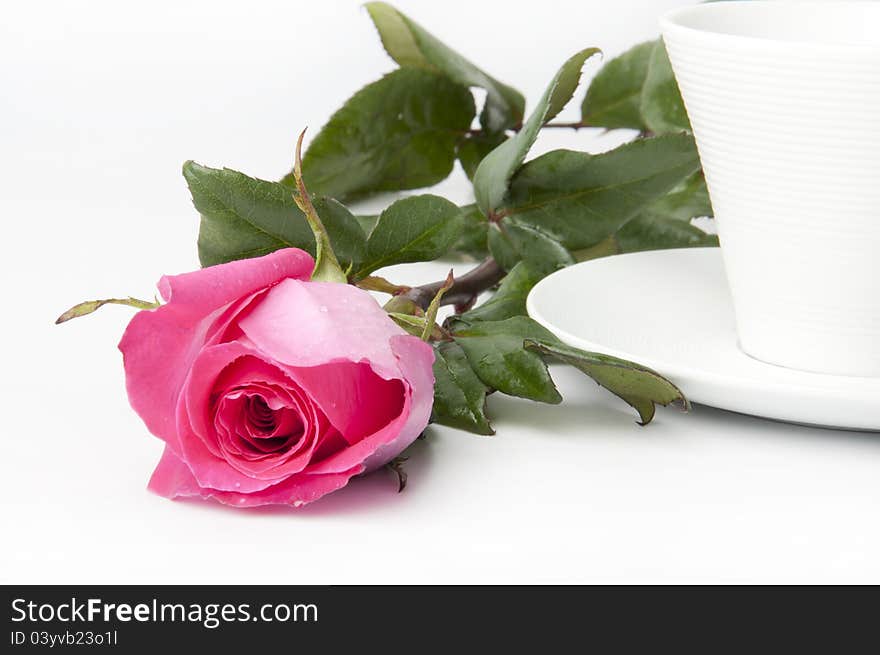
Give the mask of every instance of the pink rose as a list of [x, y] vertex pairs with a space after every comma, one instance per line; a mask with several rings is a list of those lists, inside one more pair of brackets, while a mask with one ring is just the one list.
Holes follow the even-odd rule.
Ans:
[[346, 485], [351, 477], [387, 463], [416, 439], [428, 422], [433, 399], [433, 351], [426, 343], [402, 331], [366, 292], [349, 285], [308, 281], [314, 263], [306, 252], [288, 248], [260, 258], [238, 261], [160, 280], [159, 289], [166, 303], [157, 309], [139, 312], [131, 321], [118, 347], [123, 352], [129, 401], [151, 432], [166, 442], [166, 449], [149, 483], [150, 490], [167, 497], [199, 496], [242, 507], [279, 503], [300, 506]]

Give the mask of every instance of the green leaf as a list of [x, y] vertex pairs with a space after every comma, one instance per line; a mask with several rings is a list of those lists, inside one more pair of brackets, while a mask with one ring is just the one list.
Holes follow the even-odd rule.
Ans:
[[641, 96], [641, 113], [644, 124], [650, 130], [657, 134], [682, 131], [690, 131], [691, 127], [671, 65], [665, 45], [662, 40], [658, 40], [652, 52]]
[[650, 250], [674, 248], [719, 246], [718, 237], [707, 233], [686, 221], [646, 214], [642, 214], [629, 222], [617, 233], [615, 238], [618, 246], [618, 251], [623, 253]]
[[456, 331], [453, 336], [455, 341], [464, 351], [473, 370], [484, 384], [505, 394], [553, 404], [561, 403], [561, 398], [551, 378], [546, 364], [541, 356], [524, 348], [524, 339], [545, 340], [555, 340], [554, 336], [544, 328], [525, 316], [517, 316], [501, 321], [480, 322], [469, 325], [462, 324], [463, 328]]
[[484, 259], [488, 254], [488, 234], [489, 222], [476, 205], [472, 204], [461, 207], [462, 215], [459, 236], [451, 251], [467, 255], [478, 260]]
[[454, 342], [441, 342], [435, 345], [436, 356], [433, 369], [435, 378], [434, 400], [432, 415], [433, 422], [483, 435], [495, 434], [485, 413], [487, 388], [474, 372], [462, 348]]
[[[407, 298], [399, 295], [394, 295], [382, 308], [392, 316], [397, 315], [407, 315], [424, 319], [424, 309], [419, 305]], [[419, 331], [415, 336], [420, 336], [424, 323], [418, 323]], [[416, 323], [408, 322], [414, 325]]]
[[533, 270], [543, 276], [576, 262], [573, 256], [559, 241], [536, 226], [513, 222], [503, 221], [489, 226], [488, 241], [490, 253], [504, 270], [511, 270], [518, 262], [527, 262]]
[[499, 132], [521, 122], [526, 100], [518, 91], [493, 78], [443, 43], [407, 16], [385, 2], [368, 2], [366, 7], [378, 31], [384, 47], [390, 56], [402, 67], [418, 67], [441, 72], [459, 84], [468, 87], [475, 86], [485, 89], [487, 93], [486, 101], [481, 117], [481, 125], [490, 132]]
[[516, 316], [526, 316], [526, 299], [533, 286], [543, 277], [532, 270], [526, 262], [520, 262], [513, 267], [501, 282], [497, 291], [484, 303], [456, 317], [459, 320], [469, 323], [473, 323], [477, 321], [501, 321]]
[[556, 74], [532, 113], [519, 132], [496, 148], [483, 159], [473, 177], [474, 190], [477, 203], [484, 214], [491, 217], [502, 204], [507, 193], [509, 181], [515, 172], [520, 167], [543, 125], [560, 111], [573, 94], [580, 76], [580, 72], [586, 59], [599, 52], [597, 48], [588, 48], [579, 52], [567, 60]]
[[578, 262], [582, 262], [613, 255], [620, 254], [620, 248], [616, 238], [617, 234], [613, 234], [594, 245], [587, 248], [572, 251], [572, 254]]
[[462, 138], [457, 147], [457, 156], [468, 179], [472, 179], [481, 161], [493, 150], [509, 138], [503, 133], [489, 133], [482, 132], [474, 134], [469, 134]]
[[[430, 186], [446, 178], [453, 168], [457, 141], [470, 128], [475, 112], [473, 97], [468, 89], [443, 75], [419, 68], [398, 69], [358, 91], [330, 119], [310, 144], [304, 158], [304, 180], [312, 192], [343, 199], [378, 191], [394, 191]], [[288, 175], [282, 182], [292, 184], [292, 176]]]
[[388, 312], [389, 317], [410, 335], [420, 338], [427, 325], [426, 317], [402, 313], [394, 312]]
[[624, 225], [614, 237], [618, 252], [630, 252], [669, 248], [718, 246], [718, 236], [708, 234], [690, 223], [692, 218], [699, 217], [712, 216], [713, 212], [704, 178], [700, 171], [680, 184], [667, 194], [649, 205], [637, 216]]
[[142, 310], [148, 310], [157, 308], [161, 305], [157, 302], [140, 300], [132, 297], [126, 298], [118, 298], [97, 300], [81, 302], [67, 310], [56, 319], [55, 324], [58, 324], [93, 313], [105, 305], [111, 304], [127, 306]]
[[687, 221], [697, 217], [712, 217], [714, 213], [703, 174], [701, 170], [671, 189], [669, 193], [647, 206], [643, 213], [654, 216]]
[[378, 214], [374, 215], [355, 215], [355, 218], [364, 233], [368, 238], [377, 224], [379, 218]]
[[366, 256], [353, 277], [360, 278], [380, 268], [394, 264], [434, 260], [449, 251], [459, 236], [462, 214], [460, 208], [442, 197], [426, 194], [399, 199], [383, 211], [367, 242]]
[[542, 123], [546, 123], [554, 118], [563, 110], [574, 94], [580, 82], [583, 66], [587, 59], [596, 54], [601, 54], [601, 50], [597, 48], [587, 48], [577, 53], [567, 60], [559, 70], [552, 83], [548, 99], [547, 108]]
[[643, 425], [651, 421], [655, 412], [655, 403], [665, 406], [676, 402], [686, 409], [688, 404], [681, 391], [671, 382], [653, 370], [628, 361], [605, 355], [585, 351], [565, 345], [554, 338], [549, 340], [535, 339], [527, 339], [524, 346], [530, 351], [553, 357], [582, 371], [604, 387], [636, 409]]
[[423, 341], [430, 342], [435, 332], [437, 315], [441, 306], [441, 301], [443, 296], [453, 285], [455, 281], [453, 271], [450, 270], [445, 281], [436, 292], [425, 311], [425, 325], [420, 337]]
[[692, 130], [664, 43], [659, 39], [640, 44], [607, 63], [594, 78], [582, 104], [582, 121], [588, 125], [609, 128], [628, 128], [660, 134]]
[[[279, 183], [260, 180], [229, 169], [212, 169], [190, 161], [184, 164], [183, 173], [191, 192], [194, 205], [201, 215], [201, 221], [198, 244], [200, 262], [204, 267], [236, 260], [261, 256], [282, 248], [298, 247], [315, 255], [315, 239], [304, 215], [295, 204], [291, 189]], [[314, 203], [317, 211], [328, 231], [333, 249], [343, 266], [357, 265], [365, 253], [366, 238], [358, 222], [344, 206], [331, 198], [317, 198]]]
[[683, 180], [694, 174], [701, 166], [692, 136], [685, 134], [676, 134], [630, 142], [614, 150], [597, 155], [567, 150], [552, 151], [524, 165], [511, 181], [509, 196], [503, 208], [503, 225], [517, 223], [536, 227], [572, 251], [593, 246], [614, 233], [649, 204], [661, 197]]
[[648, 66], [657, 41], [652, 41], [637, 45], [604, 65], [592, 80], [581, 107], [582, 122], [591, 126], [613, 129], [626, 128], [641, 130], [647, 129], [641, 115], [641, 105], [642, 91], [648, 70]]

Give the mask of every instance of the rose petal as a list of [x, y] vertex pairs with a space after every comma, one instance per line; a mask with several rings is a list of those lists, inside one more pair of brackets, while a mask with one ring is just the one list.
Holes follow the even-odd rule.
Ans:
[[366, 471], [374, 470], [397, 456], [419, 436], [428, 424], [432, 407], [434, 382], [432, 365], [434, 360], [433, 348], [413, 335], [394, 336], [390, 342], [406, 385], [405, 403], [400, 415], [381, 429], [355, 444], [308, 467], [305, 472], [324, 473], [344, 470], [357, 462], [364, 462]]
[[208, 450], [217, 457], [223, 456], [215, 437], [215, 418], [213, 414], [213, 396], [230, 392], [232, 388], [244, 388], [255, 384], [262, 389], [265, 385], [281, 387], [293, 394], [291, 401], [300, 412], [304, 425], [314, 413], [308, 405], [309, 399], [296, 389], [296, 384], [280, 369], [264, 360], [262, 354], [237, 342], [232, 342], [204, 348], [195, 360], [183, 391], [192, 429], [204, 442]]
[[168, 303], [157, 309], [138, 312], [129, 324], [118, 346], [123, 353], [128, 395], [131, 404], [153, 434], [165, 440], [177, 453], [181, 451], [175, 430], [175, 411], [177, 398], [192, 362], [198, 352], [213, 321], [221, 314], [227, 305], [287, 278], [308, 279], [313, 267], [313, 259], [300, 249], [284, 249], [261, 258], [232, 262], [177, 276], [163, 277], [159, 283], [160, 292]]
[[406, 392], [404, 383], [399, 379], [386, 379], [378, 376], [367, 362], [338, 361], [314, 367], [287, 367], [289, 374], [314, 401], [349, 444], [354, 444], [383, 428], [402, 413]]
[[411, 389], [411, 401], [406, 422], [395, 439], [382, 445], [365, 462], [365, 471], [373, 470], [389, 462], [406, 448], [423, 432], [429, 421], [433, 405], [434, 393], [434, 384], [433, 365], [435, 357], [433, 348], [418, 338], [407, 335], [394, 337], [390, 341], [392, 349], [398, 359], [400, 368]]
[[350, 285], [334, 283], [307, 282], [289, 279], [278, 284], [269, 291], [262, 302], [240, 321], [240, 326], [249, 339], [263, 352], [279, 362], [298, 367], [310, 367], [336, 360], [367, 361], [379, 375], [388, 379], [399, 377], [398, 363], [389, 343], [390, 337], [406, 334], [387, 315], [370, 294]]
[[[185, 384], [177, 411], [177, 431], [180, 436], [180, 448], [179, 457], [189, 464], [200, 486], [222, 491], [251, 492], [261, 490], [283, 478], [303, 470], [309, 464], [319, 436], [327, 432], [329, 428], [326, 418], [314, 407], [310, 398], [298, 389], [294, 379], [285, 376], [284, 371], [259, 358], [261, 354], [236, 342], [207, 347], [197, 357]], [[258, 461], [235, 458], [227, 459], [216, 439], [215, 424], [210, 416], [211, 398], [221, 376], [224, 384], [246, 385], [251, 382], [268, 382], [281, 386], [296, 396], [304, 421], [303, 444], [288, 452]], [[245, 362], [231, 373], [227, 372], [233, 364]]]
[[[356, 443], [327, 456], [319, 461], [315, 461], [303, 472], [317, 474], [325, 474], [343, 471], [353, 466], [364, 462], [372, 458], [382, 446], [396, 441], [407, 425], [411, 403], [411, 391], [407, 386], [403, 410], [395, 419], [372, 434], [367, 436]], [[411, 430], [407, 433], [407, 445], [420, 435], [424, 425], [409, 438]], [[371, 470], [390, 460], [404, 448], [399, 451], [380, 464], [374, 465]]]
[[201, 489], [188, 466], [180, 460], [170, 447], [166, 446], [162, 456], [148, 483], [148, 489], [159, 495], [169, 498], [180, 496], [185, 497], [189, 496], [200, 495]]
[[198, 482], [199, 487], [209, 488], [225, 491], [234, 491], [244, 493], [258, 492], [272, 485], [278, 479], [259, 479], [241, 472], [227, 461], [209, 451], [201, 437], [195, 433], [189, 421], [189, 416], [182, 398], [177, 413], [176, 428], [180, 437], [181, 452], [178, 456], [189, 468]]
[[337, 473], [324, 475], [313, 475], [303, 474], [292, 476], [284, 481], [259, 492], [246, 494], [231, 492], [225, 492], [199, 486], [188, 466], [177, 457], [167, 446], [148, 486], [151, 491], [167, 498], [190, 497], [213, 498], [222, 503], [239, 507], [250, 507], [271, 504], [288, 504], [298, 508], [346, 485], [351, 478], [364, 470], [362, 464], [349, 470]]
[[[159, 289], [168, 302], [162, 308], [137, 314], [119, 345], [124, 354], [130, 401], [150, 429], [169, 444], [150, 482], [150, 488], [165, 496], [199, 496], [242, 507], [274, 503], [304, 504], [345, 485], [354, 474], [380, 466], [396, 456], [420, 434], [429, 419], [433, 393], [433, 349], [396, 326], [368, 293], [348, 285], [305, 282], [314, 264], [305, 252], [292, 250], [161, 280]], [[272, 418], [267, 412], [285, 413], [284, 424], [297, 427], [302, 416], [303, 437], [284, 449], [251, 452], [247, 442], [266, 438]], [[245, 407], [246, 398], [259, 396], [262, 408]], [[218, 398], [230, 399], [218, 413]], [[219, 432], [226, 431], [226, 441], [217, 441]]]

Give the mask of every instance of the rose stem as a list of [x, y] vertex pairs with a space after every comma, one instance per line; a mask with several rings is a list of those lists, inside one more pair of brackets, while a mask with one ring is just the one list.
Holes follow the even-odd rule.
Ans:
[[[493, 287], [505, 276], [505, 272], [492, 257], [488, 257], [483, 262], [463, 276], [455, 279], [453, 284], [443, 296], [441, 301], [441, 305], [460, 305], [465, 304], [480, 293]], [[400, 295], [426, 310], [437, 293], [447, 281], [443, 280], [415, 287]]]

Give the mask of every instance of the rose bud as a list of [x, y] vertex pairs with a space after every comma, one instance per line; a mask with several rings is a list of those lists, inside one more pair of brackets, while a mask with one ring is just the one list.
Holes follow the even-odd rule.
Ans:
[[168, 498], [195, 496], [243, 507], [270, 504], [301, 506], [346, 485], [352, 477], [388, 463], [416, 439], [428, 423], [433, 399], [432, 347], [398, 327], [368, 293], [347, 284], [308, 281], [315, 262], [305, 251], [287, 248], [260, 258], [237, 261], [159, 280], [159, 290], [166, 304], [136, 314], [118, 346], [123, 353], [129, 401], [151, 432], [167, 444], [149, 485], [150, 490]]

